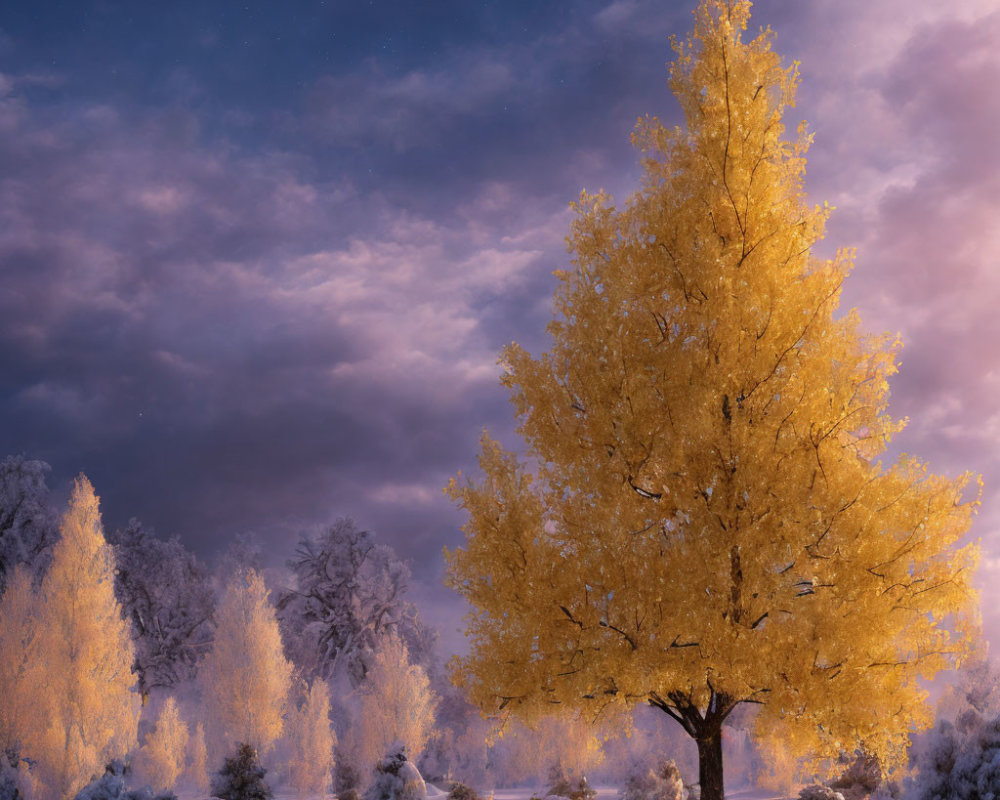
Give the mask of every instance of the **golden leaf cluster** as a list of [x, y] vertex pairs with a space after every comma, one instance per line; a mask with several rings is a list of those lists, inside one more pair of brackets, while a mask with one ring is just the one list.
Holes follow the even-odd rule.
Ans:
[[856, 312], [838, 313], [841, 288], [853, 264], [850, 250], [823, 261], [813, 255], [830, 209], [807, 204], [803, 182], [809, 137], [803, 127], [789, 140], [781, 118], [794, 101], [796, 66], [782, 66], [769, 30], [744, 43], [750, 2], [702, 0], [692, 38], [676, 45], [669, 82], [684, 111], [687, 126], [668, 130], [655, 119], [640, 120], [633, 139], [643, 154], [642, 188], [619, 210], [604, 193], [581, 195], [569, 242], [574, 268], [560, 273], [549, 351], [535, 358], [514, 343], [501, 357], [526, 450], [522, 459], [484, 434], [478, 482], [452, 482], [447, 491], [468, 514], [465, 545], [448, 553], [451, 585], [469, 599], [471, 653], [458, 662], [456, 675], [483, 708], [538, 716], [558, 703], [593, 708], [649, 701], [682, 718], [744, 703], [758, 704], [757, 734], [779, 732], [796, 750], [829, 757], [861, 745], [888, 764], [899, 759], [909, 731], [929, 722], [918, 680], [960, 661], [979, 625], [971, 579], [978, 549], [961, 543], [977, 501], [966, 498], [971, 475], [945, 479], [909, 455], [886, 467], [877, 458], [904, 423], [888, 415], [888, 380], [896, 370], [897, 339], [864, 334]]

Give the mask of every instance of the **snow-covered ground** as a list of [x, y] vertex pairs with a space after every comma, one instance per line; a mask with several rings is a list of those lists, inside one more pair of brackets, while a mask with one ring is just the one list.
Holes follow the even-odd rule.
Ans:
[[[727, 789], [726, 794], [727, 800], [786, 800], [767, 789], [745, 789]], [[494, 800], [530, 800], [533, 794], [538, 795], [539, 791], [528, 788], [515, 788], [513, 789], [499, 789], [494, 792]], [[596, 786], [597, 796], [596, 800], [616, 800], [620, 788], [616, 786]]]
[[[765, 789], [727, 789], [726, 796], [727, 800], [787, 800]], [[493, 791], [493, 800], [531, 800], [532, 795], [537, 795], [539, 790], [525, 787], [500, 789]], [[615, 800], [618, 795], [619, 787], [597, 786], [597, 800]], [[428, 800], [444, 800], [448, 793], [433, 785], [428, 783]], [[300, 800], [291, 789], [275, 791], [274, 800]], [[201, 796], [191, 793], [178, 792], [178, 800], [205, 800]], [[306, 800], [336, 800], [336, 794], [322, 797], [307, 798]]]

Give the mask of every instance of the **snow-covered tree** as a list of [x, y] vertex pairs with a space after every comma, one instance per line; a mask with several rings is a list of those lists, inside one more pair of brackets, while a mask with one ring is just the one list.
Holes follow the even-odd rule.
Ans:
[[958, 681], [946, 688], [938, 704], [936, 712], [938, 720], [947, 720], [953, 723], [960, 729], [978, 725], [987, 719], [992, 719], [1000, 715], [1000, 670], [991, 659], [983, 657], [963, 665], [957, 672]]
[[154, 730], [146, 736], [145, 742], [136, 757], [134, 766], [137, 784], [147, 784], [155, 791], [174, 789], [185, 767], [187, 743], [189, 738], [188, 727], [180, 716], [176, 701], [170, 696], [164, 703], [157, 718]]
[[289, 763], [291, 782], [299, 797], [316, 796], [325, 796], [332, 781], [333, 754], [336, 738], [329, 718], [330, 710], [329, 690], [325, 682], [317, 677], [307, 692], [300, 708], [291, 710], [286, 725], [287, 736], [291, 747]]
[[0, 593], [6, 582], [7, 576], [16, 564], [28, 564], [36, 574], [44, 571], [57, 535], [57, 521], [48, 501], [48, 490], [44, 475], [51, 469], [45, 462], [27, 459], [18, 455], [5, 457], [0, 463]]
[[602, 730], [573, 713], [548, 714], [531, 726], [514, 722], [510, 723], [505, 730], [502, 746], [503, 771], [523, 778], [532, 777], [539, 778], [547, 776], [552, 783], [555, 775], [576, 778], [587, 774], [603, 760]]
[[75, 796], [74, 800], [177, 800], [177, 796], [170, 792], [155, 793], [147, 787], [139, 788], [128, 788], [128, 781], [124, 764], [119, 760], [115, 760], [107, 765], [103, 775], [94, 778]]
[[396, 742], [402, 743], [408, 756], [416, 762], [428, 740], [434, 720], [436, 697], [430, 686], [426, 672], [421, 666], [410, 663], [406, 646], [398, 636], [389, 633], [380, 643], [367, 677], [359, 690], [361, 697], [361, 710], [359, 723], [361, 727], [360, 745], [363, 765], [372, 765]]
[[37, 618], [38, 599], [32, 588], [32, 577], [27, 567], [19, 564], [13, 570], [0, 600], [0, 752], [19, 753], [21, 749], [21, 736], [27, 724], [37, 724], [35, 703], [37, 690], [44, 680], [39, 671], [43, 666], [37, 658], [39, 623]]
[[278, 602], [279, 613], [290, 656], [306, 674], [330, 678], [342, 665], [355, 687], [364, 679], [380, 637], [391, 632], [400, 635], [410, 649], [413, 662], [428, 665], [436, 635], [421, 622], [416, 607], [404, 599], [411, 572], [387, 545], [376, 545], [370, 533], [358, 529], [352, 520], [342, 519], [318, 536], [303, 535], [289, 564], [297, 584], [282, 593]]
[[[486, 720], [457, 687], [440, 675], [430, 683], [438, 698], [435, 710], [434, 728], [418, 763], [421, 773], [433, 782], [457, 780], [483, 790], [493, 785], [494, 779], [489, 770], [493, 764], [490, 743], [496, 741], [497, 727], [495, 720]], [[506, 744], [508, 740], [506, 734], [500, 742]]]
[[135, 647], [134, 669], [138, 677], [139, 688], [145, 699], [153, 688], [168, 688], [194, 677], [198, 663], [207, 651], [211, 641], [215, 597], [207, 571], [189, 551], [175, 538], [165, 541], [156, 537], [133, 518], [125, 530], [116, 532], [111, 539], [115, 549], [117, 571], [115, 585], [116, 595], [132, 625]]
[[946, 720], [939, 721], [934, 730], [924, 737], [916, 757], [917, 775], [912, 779], [906, 796], [915, 800], [986, 800], [1000, 795], [1000, 716], [989, 720], [979, 719], [975, 721], [967, 718], [962, 729]]
[[207, 768], [207, 751], [203, 724], [199, 722], [196, 726], [193, 734], [189, 737], [187, 766], [181, 780], [182, 784], [202, 795], [208, 792], [210, 784]]
[[45, 670], [30, 695], [35, 706], [31, 721], [22, 728], [23, 753], [34, 761], [47, 798], [69, 798], [111, 759], [124, 756], [135, 744], [140, 707], [131, 668], [134, 655], [128, 624], [114, 595], [114, 558], [112, 548], [105, 542], [99, 512], [99, 501], [89, 481], [82, 474], [75, 482], [67, 511], [61, 520], [60, 538], [53, 548], [51, 564], [41, 585], [36, 657]]
[[243, 742], [257, 751], [265, 751], [282, 735], [285, 705], [291, 682], [292, 665], [285, 658], [275, 612], [268, 599], [268, 592], [260, 575], [252, 570], [232, 579], [218, 607], [214, 643], [199, 672], [206, 717], [215, 746], [230, 749]]
[[678, 768], [673, 760], [669, 760], [662, 763], [655, 769], [651, 768], [637, 771], [628, 777], [624, 786], [619, 795], [620, 800], [685, 800], [686, 792]]

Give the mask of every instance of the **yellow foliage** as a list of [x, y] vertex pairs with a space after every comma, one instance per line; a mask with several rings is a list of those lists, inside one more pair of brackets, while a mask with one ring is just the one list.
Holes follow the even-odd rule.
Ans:
[[860, 746], [888, 766], [901, 759], [909, 732], [930, 722], [918, 680], [961, 661], [978, 629], [977, 601], [971, 583], [978, 548], [960, 544], [977, 503], [964, 497], [972, 476], [943, 478], [909, 455], [886, 467], [877, 458], [903, 423], [887, 414], [888, 380], [896, 371], [897, 339], [863, 334], [857, 312], [836, 312], [853, 253], [844, 249], [825, 262], [812, 255], [830, 209], [806, 205], [803, 181], [809, 137], [803, 128], [787, 140], [781, 116], [794, 101], [796, 66], [782, 66], [769, 30], [744, 43], [750, 3], [745, 0], [702, 0], [691, 39], [677, 45], [669, 82], [685, 113], [686, 129], [666, 129], [655, 119], [640, 120], [633, 139], [644, 155], [642, 188], [619, 210], [606, 195], [582, 193], [569, 241], [575, 268], [559, 273], [550, 351], [534, 358], [514, 343], [501, 356], [527, 453], [523, 460], [483, 434], [478, 482], [452, 481], [447, 491], [468, 515], [465, 546], [447, 553], [450, 584], [469, 600], [471, 653], [458, 661], [456, 678], [483, 709], [537, 717], [559, 704], [600, 708], [651, 702], [675, 718], [700, 741], [739, 703], [758, 703], [757, 736], [779, 735], [793, 752], [827, 759]]

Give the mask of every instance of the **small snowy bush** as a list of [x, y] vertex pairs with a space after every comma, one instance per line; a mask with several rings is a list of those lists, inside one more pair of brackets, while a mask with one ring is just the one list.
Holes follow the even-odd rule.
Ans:
[[150, 788], [132, 789], [126, 789], [126, 771], [122, 761], [115, 760], [108, 764], [103, 775], [94, 779], [76, 794], [74, 800], [177, 800], [176, 795], [169, 792], [154, 795]]
[[849, 764], [841, 776], [830, 782], [830, 787], [840, 792], [846, 800], [865, 800], [871, 796], [881, 784], [881, 771], [877, 758], [859, 752]]
[[212, 796], [224, 800], [269, 800], [273, 795], [272, 790], [265, 780], [266, 770], [259, 763], [256, 751], [251, 745], [244, 743], [239, 746], [235, 756], [225, 759], [225, 764], [212, 780]]
[[[549, 776], [549, 786], [544, 795], [545, 800], [553, 797], [558, 798], [566, 798], [570, 800], [594, 800], [596, 793], [589, 785], [585, 776], [571, 780], [563, 769], [561, 765], [557, 764], [550, 769]], [[536, 796], [531, 800], [540, 800]]]
[[0, 800], [24, 800], [34, 796], [34, 785], [27, 764], [19, 758], [16, 750], [8, 749], [0, 753]]
[[448, 794], [448, 800], [481, 800], [476, 791], [467, 785], [460, 782], [455, 782], [451, 787]]
[[25, 800], [12, 771], [8, 769], [6, 763], [0, 766], [0, 800]]
[[844, 796], [830, 787], [818, 784], [813, 784], [802, 789], [799, 794], [799, 800], [844, 800]]
[[376, 766], [376, 774], [374, 780], [364, 795], [363, 800], [425, 800], [427, 792], [425, 783], [415, 765], [407, 759], [404, 746], [397, 741], [389, 750], [385, 757], [380, 760]]
[[[361, 773], [357, 764], [356, 752], [339, 744], [334, 750], [334, 761], [335, 765], [333, 770], [334, 790], [340, 800], [346, 800], [348, 791], [353, 791], [357, 794], [358, 788], [361, 784]], [[356, 796], [350, 800], [357, 800]]]
[[657, 769], [636, 770], [626, 780], [625, 785], [619, 793], [620, 800], [685, 800], [686, 792], [678, 768], [673, 760], [664, 761]]

